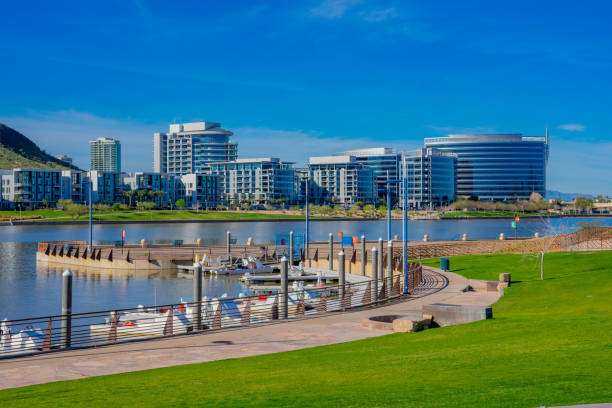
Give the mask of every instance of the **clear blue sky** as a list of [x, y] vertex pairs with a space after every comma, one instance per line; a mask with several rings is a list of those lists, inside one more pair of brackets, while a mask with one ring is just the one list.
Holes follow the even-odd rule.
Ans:
[[84, 169], [88, 167], [88, 139], [113, 135], [122, 141], [124, 170], [150, 170], [152, 165], [152, 132], [166, 130], [170, 121], [216, 120], [235, 132], [240, 156], [276, 156], [302, 164], [310, 154], [326, 154], [353, 147], [387, 146], [410, 150], [422, 146], [422, 138], [462, 131], [493, 131], [543, 135], [548, 124], [552, 138], [548, 188], [571, 192], [612, 194], [612, 148], [610, 102], [612, 91], [612, 29], [609, 23], [611, 2], [539, 1], [414, 1], [324, 0], [264, 2], [183, 1], [117, 1], [95, 2], [0, 2], [0, 121], [25, 133], [49, 152], [71, 154]]

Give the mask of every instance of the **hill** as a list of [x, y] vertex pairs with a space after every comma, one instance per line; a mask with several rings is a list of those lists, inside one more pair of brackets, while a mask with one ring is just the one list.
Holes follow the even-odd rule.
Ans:
[[0, 123], [0, 169], [27, 168], [60, 169], [64, 170], [69, 169], [80, 170], [75, 166], [70, 165], [56, 158], [42, 150], [31, 140], [17, 131], [5, 125]]

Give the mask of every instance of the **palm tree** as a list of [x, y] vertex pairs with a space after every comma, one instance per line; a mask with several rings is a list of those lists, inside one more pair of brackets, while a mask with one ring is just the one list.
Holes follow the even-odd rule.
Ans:
[[131, 208], [132, 206], [132, 198], [135, 196], [136, 192], [132, 190], [128, 190], [123, 192], [123, 195], [128, 198], [128, 204]]

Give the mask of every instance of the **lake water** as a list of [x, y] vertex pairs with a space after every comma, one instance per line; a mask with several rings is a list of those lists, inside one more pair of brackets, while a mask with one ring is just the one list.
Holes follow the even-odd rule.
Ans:
[[[36, 265], [35, 255], [38, 241], [73, 240], [88, 240], [88, 225], [43, 225], [39, 226], [0, 226], [0, 319], [7, 317], [11, 319], [57, 314], [61, 311], [61, 270]], [[135, 307], [139, 304], [150, 305], [154, 304], [177, 303], [181, 297], [192, 297], [192, 280], [179, 278], [175, 273], [163, 272], [146, 276], [122, 276], [107, 274], [87, 274], [80, 272], [75, 274], [73, 285], [73, 309], [74, 313], [109, 309]], [[94, 225], [94, 241], [98, 243], [115, 241], [121, 239], [121, 230], [125, 228], [128, 242], [136, 243], [142, 238], [152, 241], [181, 239], [185, 242], [192, 242], [201, 237], [205, 244], [221, 244], [225, 242], [225, 235], [228, 229], [241, 245], [251, 236], [257, 244], [273, 244], [277, 235], [286, 234], [292, 230], [297, 233], [304, 233], [304, 221], [283, 222], [239, 222], [156, 224]], [[430, 240], [458, 240], [466, 232], [471, 239], [495, 239], [503, 232], [508, 236], [514, 236], [509, 220], [472, 219], [468, 220], [410, 220], [408, 235], [410, 240], [422, 240], [424, 234], [429, 234]], [[342, 231], [345, 236], [365, 236], [369, 239], [387, 238], [387, 221], [315, 221], [310, 224], [311, 241], [327, 240], [328, 234]], [[596, 221], [602, 225], [612, 226], [612, 218], [560, 218], [547, 220], [523, 219], [519, 225], [519, 236], [531, 236], [535, 233], [570, 232], [579, 228], [580, 223]], [[203, 281], [203, 293], [211, 298], [226, 293], [232, 297], [245, 290], [236, 277], [206, 277]], [[401, 220], [392, 222], [392, 234], [401, 236]]]

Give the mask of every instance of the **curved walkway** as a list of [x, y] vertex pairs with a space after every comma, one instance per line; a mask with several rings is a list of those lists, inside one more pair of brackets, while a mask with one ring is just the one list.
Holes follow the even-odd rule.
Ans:
[[102, 347], [51, 353], [16, 359], [0, 361], [0, 389], [50, 382], [75, 379], [186, 364], [280, 352], [356, 340], [388, 334], [391, 332], [362, 327], [361, 321], [371, 316], [385, 314], [403, 314], [420, 313], [422, 305], [439, 302], [467, 305], [490, 305], [500, 297], [496, 292], [461, 292], [468, 284], [468, 279], [453, 273], [444, 273], [434, 268], [424, 267], [424, 284], [415, 290], [411, 297], [380, 308], [323, 315], [319, 317], [272, 323], [245, 328], [228, 329], [185, 336]]

